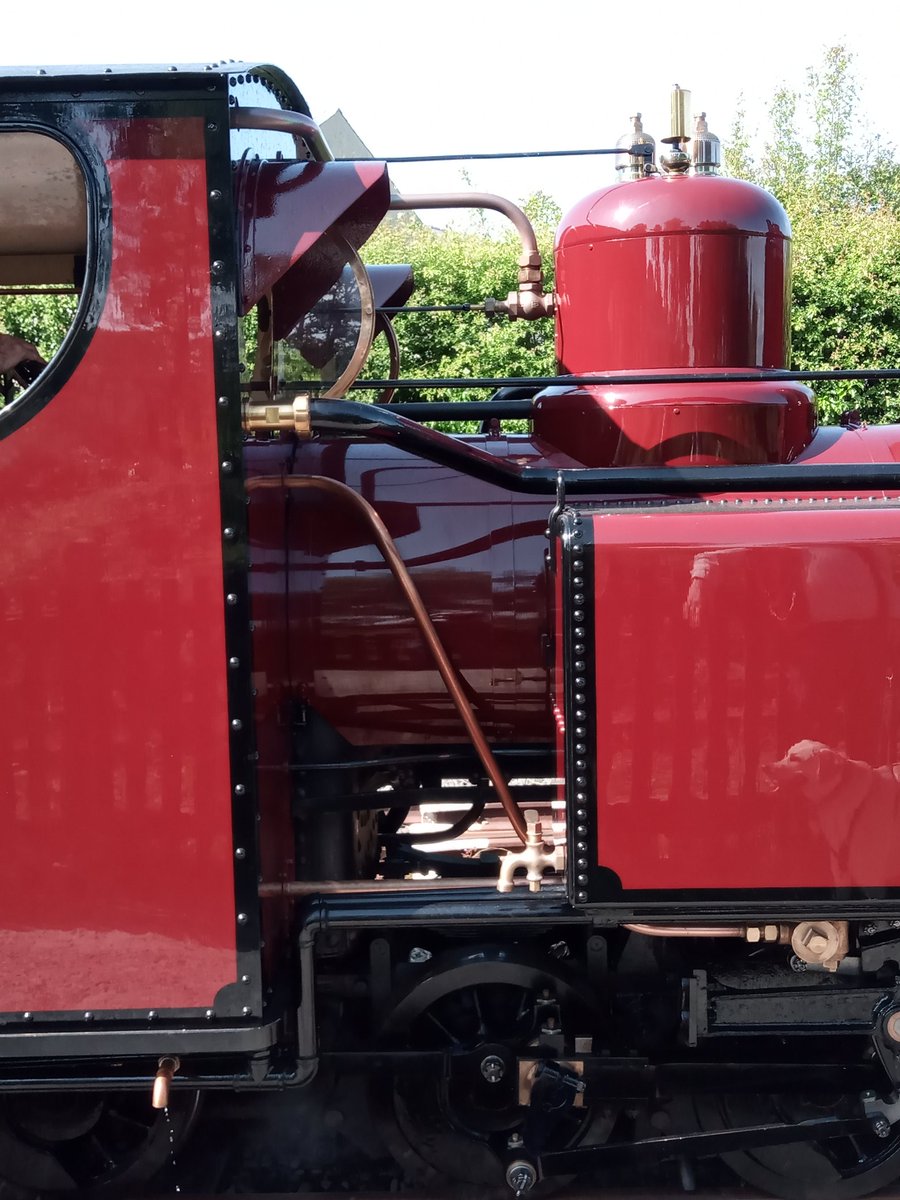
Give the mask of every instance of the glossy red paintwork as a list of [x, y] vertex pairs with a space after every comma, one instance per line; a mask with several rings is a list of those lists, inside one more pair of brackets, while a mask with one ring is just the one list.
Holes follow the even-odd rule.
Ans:
[[236, 204], [240, 215], [242, 244], [241, 273], [242, 310], [247, 313], [266, 293], [273, 292], [274, 334], [277, 339], [287, 335], [302, 315], [309, 311], [339, 276], [347, 258], [325, 233], [339, 225], [340, 235], [358, 249], [385, 215], [391, 194], [386, 164], [377, 162], [288, 163], [253, 159], [242, 162], [235, 179]]
[[550, 388], [535, 397], [534, 434], [589, 467], [609, 466], [745, 464], [792, 461], [809, 443], [815, 430], [815, 411], [810, 390], [796, 383], [739, 382], [718, 384], [623, 385], [618, 388]]
[[[292, 464], [298, 474], [324, 474], [350, 484], [374, 504], [393, 536], [419, 587], [453, 661], [460, 667], [488, 736], [493, 740], [554, 741], [554, 724], [549, 702], [549, 637], [556, 621], [543, 558], [548, 545], [544, 532], [552, 499], [508, 493], [387, 446], [348, 441], [300, 443]], [[288, 517], [291, 686], [354, 745], [461, 741], [461, 726], [430, 659], [419, 640], [394, 583], [366, 531], [336, 505], [306, 492], [290, 496]], [[900, 426], [866, 430], [820, 429], [803, 455], [804, 461], [900, 461]], [[568, 457], [524, 436], [475, 439], [497, 455], [557, 468], [573, 464]], [[278, 551], [281, 526], [256, 520], [257, 496], [250, 507], [254, 560], [272, 564]], [[268, 611], [276, 621], [282, 600], [275, 574], [266, 589], [255, 583], [255, 615]], [[248, 446], [247, 472], [276, 452], [269, 446]]]
[[[326, 475], [348, 483], [374, 504], [396, 541], [455, 665], [461, 670], [487, 735], [497, 739], [547, 739], [547, 676], [550, 609], [544, 562], [547, 498], [517, 496], [388, 447], [346, 441], [300, 445], [294, 464], [296, 473]], [[311, 703], [353, 744], [464, 740], [463, 729], [432, 661], [367, 529], [335, 502], [307, 492], [292, 497], [290, 523], [291, 567], [292, 674]], [[535, 450], [526, 438], [477, 438], [480, 445], [499, 455], [534, 460]]]
[[893, 683], [900, 669], [900, 575], [897, 570], [897, 504], [764, 504], [749, 504], [595, 515], [598, 857], [630, 889], [885, 887], [900, 885], [900, 868], [891, 836], [900, 815], [900, 788], [890, 766], [900, 761], [900, 734]]
[[100, 323], [75, 374], [31, 421], [0, 441], [0, 560], [3, 660], [0, 687], [4, 747], [0, 783], [4, 814], [4, 869], [0, 878], [0, 1011], [163, 1009], [211, 1005], [218, 990], [237, 978], [220, 516], [202, 119], [173, 118], [160, 125], [148, 120], [88, 122], [107, 163], [112, 192], [112, 265]]

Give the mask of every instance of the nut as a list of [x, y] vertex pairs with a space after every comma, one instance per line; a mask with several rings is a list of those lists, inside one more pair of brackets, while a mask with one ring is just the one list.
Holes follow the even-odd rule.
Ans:
[[889, 1014], [885, 1022], [885, 1032], [889, 1039], [895, 1042], [900, 1042], [900, 1010], [896, 1010]]

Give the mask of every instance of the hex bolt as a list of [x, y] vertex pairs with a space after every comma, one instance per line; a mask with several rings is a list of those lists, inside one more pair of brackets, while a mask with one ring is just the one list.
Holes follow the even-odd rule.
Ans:
[[878, 1137], [883, 1139], [889, 1137], [891, 1132], [891, 1126], [889, 1122], [883, 1114], [878, 1114], [871, 1120], [871, 1126], [873, 1131]]
[[482, 1075], [488, 1083], [493, 1084], [500, 1082], [503, 1078], [505, 1073], [505, 1065], [502, 1059], [496, 1055], [488, 1055], [481, 1063], [480, 1067]]
[[507, 1184], [517, 1197], [531, 1190], [537, 1181], [537, 1174], [534, 1166], [529, 1162], [518, 1160], [508, 1166], [506, 1174], [506, 1180]]
[[431, 960], [432, 954], [429, 950], [418, 946], [411, 949], [408, 956], [408, 961], [412, 964], [422, 964]]

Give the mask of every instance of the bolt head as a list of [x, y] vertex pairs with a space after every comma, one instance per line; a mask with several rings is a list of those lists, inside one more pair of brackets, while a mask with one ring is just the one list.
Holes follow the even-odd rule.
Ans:
[[505, 1072], [505, 1065], [502, 1059], [496, 1055], [489, 1055], [482, 1061], [480, 1069], [482, 1075], [487, 1082], [491, 1084], [499, 1083], [503, 1079]]

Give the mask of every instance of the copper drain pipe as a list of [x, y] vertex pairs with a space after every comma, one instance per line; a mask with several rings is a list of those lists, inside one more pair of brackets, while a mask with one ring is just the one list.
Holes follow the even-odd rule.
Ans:
[[353, 506], [368, 524], [374, 540], [402, 592], [477, 753], [517, 836], [524, 846], [526, 839], [526, 822], [511, 793], [463, 689], [458, 676], [443, 646], [417, 589], [386, 527], [372, 506], [349, 486], [322, 476], [258, 477], [245, 480], [247, 492], [262, 489], [312, 489], [331, 493]]
[[761, 942], [786, 944], [790, 942], [791, 927], [784, 924], [770, 923], [730, 926], [696, 926], [625, 923], [622, 928], [645, 936], [679, 938], [736, 938], [751, 943]]
[[647, 936], [683, 938], [691, 937], [708, 938], [743, 938], [745, 934], [745, 926], [673, 926], [632, 923], [625, 923], [622, 927], [632, 932]]

